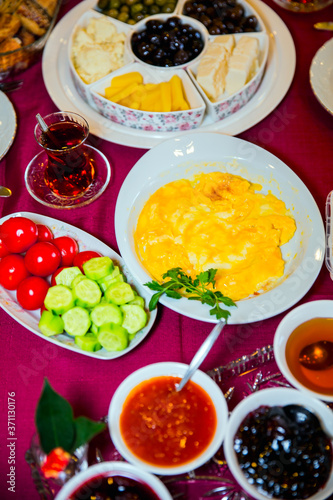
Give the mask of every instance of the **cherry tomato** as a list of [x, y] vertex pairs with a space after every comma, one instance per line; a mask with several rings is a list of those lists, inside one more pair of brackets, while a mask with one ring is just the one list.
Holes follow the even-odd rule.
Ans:
[[2, 223], [0, 230], [0, 237], [10, 253], [20, 253], [24, 252], [36, 242], [38, 237], [38, 232], [37, 225], [29, 219], [25, 217], [11, 217]]
[[63, 267], [59, 267], [52, 275], [51, 280], [51, 286], [55, 286], [57, 284], [55, 279], [58, 274], [64, 269], [68, 267], [65, 266], [61, 266]]
[[16, 290], [20, 283], [22, 281], [30, 275], [24, 263], [24, 259], [21, 255], [11, 254], [2, 258], [0, 262], [0, 285], [9, 290]]
[[41, 224], [37, 224], [38, 236], [38, 241], [52, 241], [54, 237], [52, 231], [45, 225]]
[[73, 266], [76, 266], [80, 268], [81, 272], [85, 272], [83, 270], [83, 264], [92, 258], [99, 257], [103, 256], [102, 255], [101, 253], [95, 251], [91, 251], [87, 250], [88, 251], [83, 251], [78, 253], [75, 257], [73, 261]]
[[17, 300], [20, 305], [25, 309], [30, 310], [35, 310], [41, 308], [43, 305], [46, 294], [48, 290], [49, 286], [45, 279], [35, 276], [30, 276], [23, 280], [19, 285], [17, 289]]
[[26, 267], [30, 273], [36, 276], [45, 277], [49, 275], [54, 273], [59, 266], [61, 261], [61, 255], [59, 250], [53, 243], [49, 242], [36, 242], [33, 246], [29, 248], [24, 258], [24, 262]]
[[78, 244], [75, 239], [68, 236], [61, 236], [53, 240], [53, 244], [57, 246], [60, 251], [61, 255], [61, 266], [68, 267], [73, 265], [73, 261], [75, 257], [79, 251]]
[[10, 253], [6, 246], [0, 237], [0, 258], [6, 257], [5, 256], [10, 254]]

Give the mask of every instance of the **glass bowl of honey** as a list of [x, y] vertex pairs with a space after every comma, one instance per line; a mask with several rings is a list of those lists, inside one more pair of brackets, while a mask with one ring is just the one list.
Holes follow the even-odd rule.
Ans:
[[129, 462], [141, 469], [160, 475], [172, 475], [181, 474], [196, 469], [211, 459], [221, 446], [224, 438], [228, 419], [228, 408], [224, 395], [216, 383], [204, 372], [197, 370], [192, 377], [179, 392], [175, 389], [189, 365], [173, 362], [163, 362], [148, 365], [132, 373], [121, 383], [111, 400], [108, 417], [109, 429], [112, 441], [120, 454]]
[[279, 324], [274, 337], [274, 354], [278, 367], [286, 379], [296, 388], [324, 401], [333, 402], [333, 300], [317, 300], [302, 305], [289, 312]]

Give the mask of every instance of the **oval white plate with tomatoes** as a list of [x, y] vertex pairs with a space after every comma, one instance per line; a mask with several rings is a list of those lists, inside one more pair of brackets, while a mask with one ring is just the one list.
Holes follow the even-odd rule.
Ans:
[[[95, 352], [90, 352], [80, 349], [74, 342], [74, 338], [66, 334], [66, 333], [49, 337], [44, 336], [39, 329], [38, 325], [40, 318], [40, 310], [31, 311], [23, 309], [18, 303], [16, 299], [16, 291], [7, 290], [0, 286], [0, 306], [13, 318], [24, 327], [45, 340], [69, 350], [91, 357], [104, 360], [108, 360], [117, 358], [126, 354], [137, 346], [145, 338], [152, 327], [156, 318], [157, 310], [149, 312], [147, 325], [137, 333], [127, 348], [121, 351], [107, 351], [103, 348]], [[148, 312], [148, 304], [151, 295], [148, 290], [133, 279], [120, 255], [96, 238], [82, 230], [61, 221], [42, 215], [29, 212], [16, 212], [8, 215], [0, 219], [0, 225], [9, 218], [19, 216], [29, 218], [37, 224], [43, 224], [50, 228], [55, 238], [61, 236], [69, 236], [73, 238], [77, 241], [80, 251], [90, 250], [98, 252], [105, 256], [109, 256], [115, 264], [119, 266], [128, 281], [145, 300], [146, 306], [146, 311]]]

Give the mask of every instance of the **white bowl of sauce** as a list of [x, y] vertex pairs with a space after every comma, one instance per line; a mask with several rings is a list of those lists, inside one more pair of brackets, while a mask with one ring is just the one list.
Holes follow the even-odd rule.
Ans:
[[228, 408], [223, 393], [214, 381], [203, 372], [197, 370], [191, 379], [180, 392], [176, 392], [175, 387], [184, 374], [187, 368], [186, 364], [171, 362], [163, 362], [146, 366], [134, 372], [120, 384], [111, 401], [108, 415], [109, 429], [112, 441], [119, 452], [127, 461], [149, 472], [162, 475], [172, 475], [184, 473], [199, 467], [212, 458], [222, 444], [225, 434], [228, 417]]
[[[319, 348], [325, 343], [327, 352], [330, 348], [330, 343], [333, 343], [333, 300], [319, 300], [304, 304], [294, 309], [285, 316], [278, 326], [274, 339], [274, 354], [278, 367], [290, 384], [314, 397], [327, 401], [333, 401], [333, 363], [328, 362], [320, 369], [314, 369], [304, 365], [299, 360], [305, 347], [309, 352], [309, 347], [315, 342]], [[331, 358], [333, 362], [333, 352]]]

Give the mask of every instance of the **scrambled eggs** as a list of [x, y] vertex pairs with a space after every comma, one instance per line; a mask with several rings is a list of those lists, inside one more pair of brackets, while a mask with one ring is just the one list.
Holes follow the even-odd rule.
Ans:
[[283, 202], [271, 194], [264, 195], [256, 192], [262, 188], [241, 177], [226, 173], [215, 172], [196, 176], [193, 181], [183, 179], [169, 183], [157, 190], [149, 199], [140, 214], [134, 236], [137, 253], [143, 264], [154, 279], [161, 282], [163, 273], [174, 267], [179, 267], [194, 278], [197, 274], [210, 268], [217, 269], [216, 280], [216, 289], [234, 300], [243, 299], [266, 290], [284, 273], [284, 263], [280, 247], [291, 239], [296, 229], [296, 225]]
[[96, 81], [124, 65], [124, 47], [125, 37], [124, 33], [119, 33], [113, 23], [108, 18], [91, 18], [86, 28], [78, 28], [74, 34], [72, 46], [72, 58], [74, 67], [84, 82], [88, 84]]

